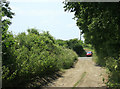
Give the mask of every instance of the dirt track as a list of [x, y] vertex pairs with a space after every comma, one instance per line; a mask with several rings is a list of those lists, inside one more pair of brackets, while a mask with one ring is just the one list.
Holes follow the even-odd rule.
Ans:
[[103, 82], [103, 76], [106, 80], [107, 79], [107, 75], [104, 68], [102, 68], [98, 66], [96, 66], [96, 64], [92, 61], [92, 57], [80, 57], [79, 56], [78, 61], [75, 66], [74, 68], [68, 69], [64, 71], [66, 72], [62, 74], [62, 77], [60, 77], [56, 80], [49, 84], [47, 85], [50, 87], [101, 87], [106, 85]]

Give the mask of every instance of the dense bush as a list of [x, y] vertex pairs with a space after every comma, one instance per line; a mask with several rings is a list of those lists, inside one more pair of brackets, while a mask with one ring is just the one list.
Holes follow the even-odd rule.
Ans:
[[[4, 52], [5, 53], [3, 56], [3, 87], [6, 87], [4, 86], [12, 81], [20, 80], [28, 80], [32, 78], [34, 76], [44, 76], [48, 74], [52, 73], [59, 70], [63, 68], [70, 68], [73, 64], [76, 59], [77, 61], [77, 54], [71, 50], [58, 45], [56, 42], [56, 41], [48, 32], [44, 32], [40, 34], [34, 29], [29, 29], [28, 32], [28, 34], [24, 33], [22, 33], [18, 35], [14, 38], [12, 34], [7, 40], [5, 41], [10, 43], [14, 40], [15, 43], [11, 44], [7, 44], [3, 45], [3, 48], [6, 46], [8, 46], [6, 50], [3, 49]], [[27, 75], [27, 79], [26, 78]], [[12, 84], [11, 85], [12, 87]]]
[[85, 56], [86, 53], [84, 49], [83, 50], [84, 43], [80, 40], [76, 39], [72, 39], [67, 41], [68, 47], [68, 48], [72, 49], [80, 56]]
[[64, 47], [68, 47], [67, 42], [66, 40], [57, 39], [56, 41], [59, 45]]
[[82, 41], [75, 38], [76, 39], [65, 40], [67, 41], [61, 40], [57, 40], [57, 43], [60, 45], [73, 50], [79, 55], [77, 56], [85, 56], [86, 53], [84, 49], [83, 50], [84, 43]]
[[109, 80], [107, 84], [109, 87], [114, 87], [114, 89], [119, 89], [120, 85], [120, 64], [119, 66], [120, 60], [120, 56], [117, 60], [112, 57], [108, 57], [104, 59], [106, 59], [106, 66], [110, 72], [109, 75]]

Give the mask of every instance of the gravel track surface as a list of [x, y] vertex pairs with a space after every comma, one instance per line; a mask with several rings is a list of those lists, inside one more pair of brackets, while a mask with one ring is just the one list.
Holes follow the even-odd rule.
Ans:
[[48, 84], [48, 87], [101, 87], [105, 86], [105, 83], [103, 83], [103, 79], [104, 77], [105, 81], [107, 80], [107, 76], [106, 71], [105, 69], [101, 67], [96, 65], [94, 61], [92, 61], [92, 57], [79, 57], [78, 60], [78, 62], [76, 63], [74, 68], [72, 68], [65, 70], [65, 71], [62, 75], [62, 76], [55, 80], [51, 83]]

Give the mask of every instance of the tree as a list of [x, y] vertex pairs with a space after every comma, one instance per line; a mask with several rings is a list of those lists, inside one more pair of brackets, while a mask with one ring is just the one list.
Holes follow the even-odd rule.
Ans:
[[28, 31], [28, 33], [36, 34], [39, 35], [39, 32], [35, 29], [34, 28], [26, 30]]
[[[119, 23], [119, 16], [120, 8], [119, 3], [99, 3], [101, 2], [95, 3], [83, 3], [77, 2], [73, 3], [69, 2], [64, 2], [65, 4], [64, 9], [65, 7], [65, 11], [75, 12], [75, 16], [77, 23], [76, 23], [78, 27], [82, 30], [82, 33], [84, 33], [85, 41], [89, 43], [90, 42], [96, 50], [96, 51], [99, 56], [99, 57], [114, 56], [114, 57], [118, 56], [119, 52], [120, 52], [119, 48], [120, 42], [120, 34], [119, 36], [120, 31], [118, 21]], [[100, 56], [101, 55], [103, 56]]]
[[14, 62], [14, 57], [16, 57], [12, 55], [14, 50], [13, 45], [17, 44], [16, 43], [14, 38], [12, 34], [13, 33], [8, 32], [9, 25], [11, 24], [10, 18], [11, 19], [12, 19], [14, 14], [15, 13], [11, 12], [11, 8], [9, 6], [9, 2], [5, 1], [4, 2], [0, 1], [0, 7], [1, 5], [0, 9], [0, 13], [1, 11], [0, 15], [1, 13], [0, 17], [1, 15], [0, 20], [1, 20], [0, 27], [1, 25], [0, 30], [2, 34], [2, 66], [3, 72], [2, 77], [4, 80], [4, 75], [10, 76], [8, 75], [9, 71], [10, 70], [11, 70], [11, 74], [13, 71], [11, 69], [13, 69], [14, 71], [15, 65], [13, 65], [15, 61]]
[[76, 39], [65, 40], [67, 41], [62, 40], [58, 39], [60, 40], [57, 40], [57, 43], [62, 46], [66, 47], [75, 51], [78, 55], [79, 56], [85, 56], [85, 52], [86, 53], [84, 49], [83, 50], [84, 43], [83, 45], [83, 41], [79, 40], [75, 38]]
[[76, 23], [78, 27], [82, 30], [82, 33], [84, 33], [85, 41], [86, 42], [92, 44], [93, 48], [94, 47], [98, 57], [98, 63], [107, 67], [111, 72], [109, 79], [108, 85], [114, 87], [117, 85], [118, 86], [120, 85], [120, 81], [117, 79], [120, 79], [120, 71], [119, 73], [120, 67], [120, 47], [119, 49], [120, 43], [120, 15], [119, 17], [120, 9], [120, 3], [116, 2], [112, 3], [103, 3], [99, 2], [95, 3], [73, 2], [75, 3], [69, 2], [64, 2], [65, 6], [64, 5], [65, 11], [75, 12], [75, 14], [74, 14], [77, 22]]
[[13, 42], [11, 39], [11, 43], [7, 42], [6, 39], [9, 39], [7, 38], [12, 37], [12, 34], [8, 32], [9, 25], [11, 24], [10, 18], [11, 19], [12, 19], [14, 14], [15, 13], [11, 12], [11, 8], [9, 6], [9, 2], [2, 2], [1, 0], [0, 4], [1, 6], [0, 10], [1, 14], [1, 19], [0, 17], [1, 21], [1, 25], [2, 39], [2, 43], [3, 53], [4, 55], [4, 51], [5, 47], [8, 47], [8, 45], [12, 45], [14, 43], [14, 39]]
[[[7, 31], [10, 24], [11, 24], [10, 19], [12, 19], [14, 14], [15, 13], [11, 12], [11, 8], [9, 6], [9, 2], [2, 2], [1, 0], [0, 4], [1, 6], [0, 10], [1, 14], [1, 19], [0, 17], [1, 21], [1, 26], [2, 30], [1, 28], [2, 32], [2, 39], [3, 41], [6, 37]], [[4, 17], [7, 17], [5, 20]]]

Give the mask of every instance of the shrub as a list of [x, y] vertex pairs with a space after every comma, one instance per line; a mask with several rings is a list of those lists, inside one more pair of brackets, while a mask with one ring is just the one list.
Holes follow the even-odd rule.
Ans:
[[[56, 71], [58, 71], [63, 68], [70, 68], [73, 64], [74, 62], [77, 58], [77, 54], [71, 50], [58, 45], [56, 42], [56, 40], [48, 33], [50, 32], [44, 32], [40, 34], [39, 33], [36, 29], [31, 29], [27, 30], [29, 31], [27, 35], [24, 33], [22, 33], [16, 36], [15, 39], [12, 35], [12, 41], [14, 38], [15, 42], [14, 45], [6, 44], [5, 45], [9, 45], [7, 49], [8, 50], [6, 54], [4, 55], [3, 60], [3, 87], [7, 87], [5, 86], [8, 85], [13, 86], [15, 82], [18, 86], [19, 84], [20, 83], [15, 81], [19, 81], [23, 82], [32, 78], [36, 76], [44, 76], [48, 74], [53, 73]], [[7, 50], [3, 49], [4, 52]], [[6, 42], [8, 42], [7, 39]], [[27, 80], [26, 78], [27, 75]], [[4, 48], [4, 44], [3, 46]], [[32, 30], [34, 31], [31, 31]], [[11, 40], [10, 41], [11, 43]], [[9, 54], [11, 55], [8, 55]]]
[[117, 60], [111, 57], [108, 57], [106, 58], [107, 62], [106, 60], [106, 66], [109, 70], [110, 71], [109, 75], [109, 79], [107, 83], [108, 86], [110, 87], [114, 87], [114, 89], [118, 89], [120, 86], [120, 79], [119, 81], [120, 77], [120, 56]]
[[84, 45], [82, 41], [75, 38], [76, 39], [65, 40], [67, 41], [61, 40], [57, 40], [57, 43], [60, 45], [73, 50], [74, 51], [79, 55], [77, 56], [85, 56], [86, 53], [84, 49], [83, 48]]

